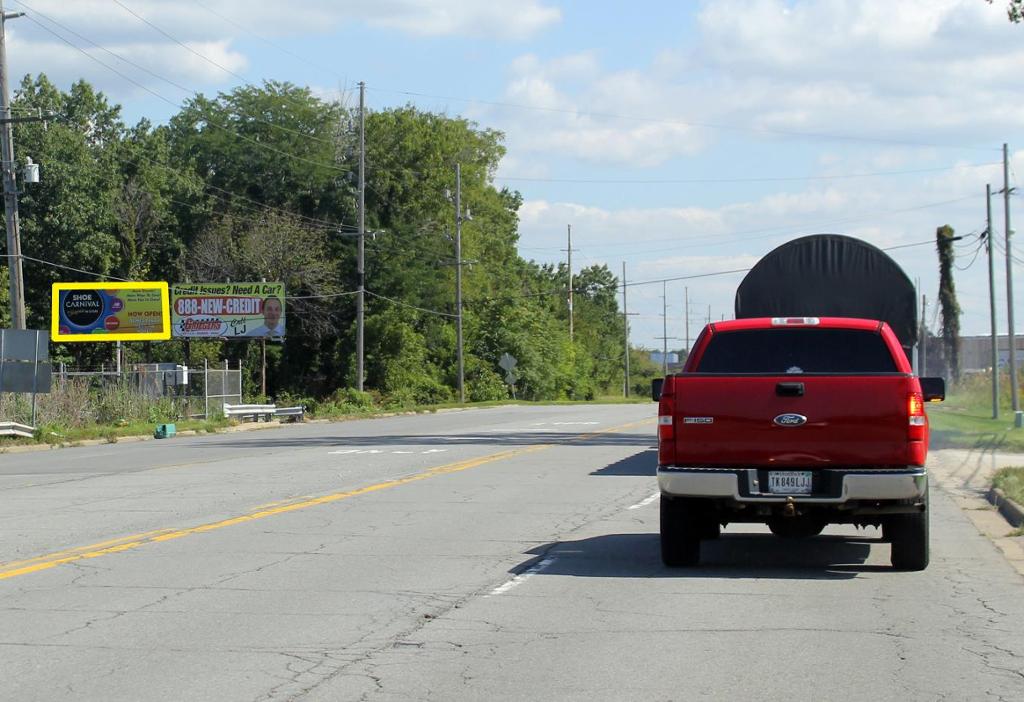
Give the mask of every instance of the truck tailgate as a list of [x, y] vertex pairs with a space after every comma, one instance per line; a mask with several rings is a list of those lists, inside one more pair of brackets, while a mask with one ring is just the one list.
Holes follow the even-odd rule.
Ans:
[[[900, 374], [818, 377], [806, 375], [754, 376], [708, 376], [685, 374], [675, 377], [674, 428], [677, 464], [684, 465], [770, 467], [793, 467], [906, 466], [908, 451], [908, 396], [911, 390], [911, 378]], [[777, 387], [781, 384], [803, 383], [802, 396], [783, 396], [787, 389]], [[791, 425], [775, 419], [787, 413], [807, 418], [805, 423], [794, 417]]]

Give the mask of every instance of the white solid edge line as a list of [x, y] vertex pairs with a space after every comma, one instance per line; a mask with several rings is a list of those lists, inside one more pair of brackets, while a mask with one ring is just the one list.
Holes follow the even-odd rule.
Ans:
[[504, 594], [516, 587], [520, 585], [528, 579], [542, 571], [551, 565], [557, 559], [554, 557], [548, 557], [540, 561], [525, 571], [515, 576], [510, 580], [490, 592], [486, 597]]
[[660, 497], [660, 493], [656, 493], [636, 504], [632, 505], [628, 507], [629, 510], [633, 510], [641, 508], [646, 506], [652, 503]]

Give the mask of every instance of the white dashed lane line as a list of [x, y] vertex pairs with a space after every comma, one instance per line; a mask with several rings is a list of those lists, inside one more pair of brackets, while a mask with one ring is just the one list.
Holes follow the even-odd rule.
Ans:
[[504, 594], [524, 583], [525, 581], [549, 567], [557, 559], [554, 557], [547, 557], [535, 564], [525, 571], [515, 576], [510, 580], [491, 591], [486, 597], [494, 596]]
[[636, 504], [629, 506], [628, 509], [631, 510], [639, 509], [648, 505], [659, 499], [661, 493], [656, 493]]

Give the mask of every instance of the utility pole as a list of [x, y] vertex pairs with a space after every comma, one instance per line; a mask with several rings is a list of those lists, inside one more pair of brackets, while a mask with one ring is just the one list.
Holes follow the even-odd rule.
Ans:
[[1012, 231], [1010, 221], [1010, 190], [1008, 180], [1008, 145], [1003, 143], [1003, 163], [1004, 185], [1002, 192], [1004, 196], [1005, 235], [1007, 281], [1007, 304], [1009, 355], [1010, 385], [1012, 408], [1015, 414], [1015, 426], [1019, 428], [1021, 424], [1021, 417], [1017, 414], [1020, 409], [1019, 405], [1014, 320], [1012, 273], [1012, 254], [1011, 245]]
[[572, 344], [574, 337], [574, 327], [573, 290], [572, 247], [571, 224], [567, 225], [568, 249], [566, 249], [568, 256], [568, 299], [569, 329], [570, 341]]
[[629, 335], [627, 299], [626, 264], [622, 261], [622, 280], [623, 302], [624, 342], [624, 397], [629, 398], [630, 378], [629, 351]]
[[990, 305], [991, 336], [992, 346], [992, 419], [998, 419], [999, 413], [999, 377], [998, 354], [998, 341], [996, 315], [994, 269], [994, 250], [992, 234], [991, 185], [986, 184], [986, 210], [987, 214], [986, 235], [986, 242], [988, 257]]
[[460, 403], [465, 403], [464, 377], [462, 289], [461, 229], [463, 218], [461, 207], [461, 165], [456, 162], [455, 169], [456, 184], [455, 193], [455, 237], [456, 259], [456, 306], [458, 385]]
[[7, 257], [9, 280], [12, 329], [26, 330], [26, 318], [23, 275], [18, 212], [18, 198], [14, 158], [12, 117], [8, 94], [9, 90], [6, 57], [5, 25], [7, 20], [22, 16], [24, 12], [6, 13], [0, 0], [0, 123], [0, 160], [3, 172], [4, 203], [6, 215]]
[[687, 354], [689, 353], [690, 347], [689, 318], [690, 311], [688, 299], [688, 287], [684, 287], [684, 298], [685, 312], [684, 316], [685, 324], [685, 341]]
[[708, 307], [707, 318], [707, 324], [711, 324], [711, 306], [709, 303]]
[[668, 376], [668, 356], [667, 343], [669, 339], [679, 340], [679, 337], [668, 337], [667, 332], [667, 286], [666, 281], [663, 281], [663, 293], [662, 297], [663, 301], [663, 336], [661, 337], [663, 341], [663, 375]]
[[364, 388], [364, 316], [365, 294], [365, 271], [364, 267], [365, 239], [365, 83], [361, 81], [359, 85], [359, 115], [360, 133], [358, 187], [359, 191], [358, 224], [358, 254], [357, 269], [358, 281], [357, 314], [357, 388], [361, 393]]
[[919, 376], [925, 376], [927, 367], [927, 325], [926, 321], [927, 311], [927, 302], [926, 295], [922, 294], [921, 303], [921, 341], [919, 351], [920, 356], [919, 361]]
[[665, 280], [662, 280], [662, 369], [667, 377], [669, 373], [669, 297], [667, 292]]

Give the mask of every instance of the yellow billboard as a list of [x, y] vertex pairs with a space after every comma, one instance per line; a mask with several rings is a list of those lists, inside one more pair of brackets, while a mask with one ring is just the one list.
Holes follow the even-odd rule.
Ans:
[[171, 335], [168, 289], [167, 282], [106, 282], [102, 283], [54, 283], [52, 287], [51, 340], [57, 342], [90, 342], [167, 340]]

